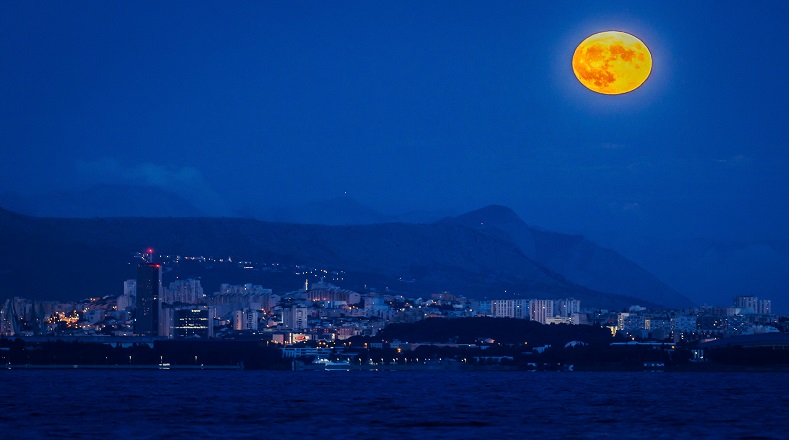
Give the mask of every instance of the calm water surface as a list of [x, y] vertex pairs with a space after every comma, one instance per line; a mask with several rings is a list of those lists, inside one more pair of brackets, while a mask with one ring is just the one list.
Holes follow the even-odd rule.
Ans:
[[196, 438], [282, 438], [286, 439], [389, 438], [505, 439], [510, 438], [688, 438], [783, 439], [789, 437], [789, 375], [778, 373], [727, 373], [713, 374], [661, 373], [400, 372], [336, 372], [63, 370], [0, 370], [0, 438], [115, 438], [119, 439]]

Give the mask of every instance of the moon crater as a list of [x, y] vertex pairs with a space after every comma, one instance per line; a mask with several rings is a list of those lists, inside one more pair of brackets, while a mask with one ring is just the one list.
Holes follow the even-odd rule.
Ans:
[[652, 61], [651, 55], [645, 44], [635, 37], [627, 33], [615, 31], [608, 31], [592, 35], [579, 44], [573, 56], [572, 67], [576, 77], [587, 88], [601, 94], [620, 94], [629, 92], [641, 86], [651, 73]]

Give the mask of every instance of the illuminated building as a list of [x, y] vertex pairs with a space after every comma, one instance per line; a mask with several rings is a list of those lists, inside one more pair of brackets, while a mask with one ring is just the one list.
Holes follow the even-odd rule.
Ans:
[[529, 314], [530, 320], [538, 322], [542, 324], [546, 324], [548, 319], [554, 317], [554, 300], [550, 299], [533, 299], [529, 301]]
[[169, 288], [163, 290], [163, 302], [173, 304], [177, 303], [194, 304], [205, 303], [205, 297], [203, 288], [199, 279], [178, 280], [170, 283]]
[[304, 329], [308, 327], [307, 323], [309, 314], [309, 309], [300, 307], [293, 307], [291, 308], [284, 308], [282, 311], [282, 319], [283, 325], [291, 329], [296, 330]]
[[771, 301], [772, 300], [764, 299], [759, 301], [758, 300], [756, 313], [759, 314], [772, 314]]
[[588, 315], [584, 313], [573, 313], [571, 316], [571, 323], [574, 325], [589, 325], [589, 322]]
[[476, 302], [473, 306], [474, 310], [475, 308], [478, 316], [491, 316], [492, 312], [492, 300], [481, 300]]
[[758, 298], [754, 296], [739, 296], [735, 298], [735, 304], [737, 308], [744, 309], [741, 313], [755, 313], [757, 308]]
[[249, 309], [258, 310], [269, 310], [277, 305], [281, 298], [279, 295], [273, 294], [271, 289], [264, 289], [262, 286], [249, 284], [240, 285], [221, 284], [219, 292], [214, 293], [207, 301], [209, 306], [216, 308], [219, 315], [224, 315], [239, 310]]
[[136, 307], [136, 280], [132, 279], [124, 281], [124, 293], [118, 297], [117, 302], [117, 306], [118, 310], [125, 310], [130, 307]]
[[208, 307], [179, 308], [174, 310], [173, 327], [173, 332], [172, 336], [176, 338], [208, 338], [213, 337], [213, 320], [210, 315]]
[[580, 313], [580, 301], [572, 298], [567, 298], [555, 301], [555, 314], [560, 317], [565, 318], [571, 318], [575, 314]]
[[514, 300], [491, 300], [491, 316], [498, 318], [514, 318], [514, 313], [515, 307]]
[[678, 333], [694, 333], [697, 329], [697, 317], [694, 315], [677, 315], [672, 318], [671, 326], [672, 324], [671, 330]]
[[136, 296], [136, 280], [134, 279], [131, 279], [124, 281], [124, 295], [128, 295], [134, 297]]
[[739, 296], [735, 298], [735, 306], [741, 309], [740, 314], [772, 314], [771, 305], [771, 300], [760, 299], [755, 296]]
[[528, 318], [529, 304], [529, 299], [503, 299], [501, 300], [490, 300], [490, 316], [498, 318], [511, 318], [524, 319]]
[[134, 331], [135, 335], [148, 336], [158, 336], [160, 332], [159, 329], [159, 324], [161, 312], [161, 305], [160, 298], [162, 286], [161, 277], [162, 276], [161, 265], [157, 263], [139, 263], [138, 267], [136, 285], [136, 313]]
[[0, 336], [14, 336], [16, 333], [15, 319], [15, 315], [12, 304], [10, 299], [8, 299], [0, 310]]
[[235, 330], [258, 330], [259, 326], [258, 322], [259, 320], [259, 312], [256, 310], [245, 309], [243, 310], [237, 310], [234, 315], [233, 326]]
[[311, 301], [321, 301], [344, 302], [347, 304], [358, 304], [361, 300], [361, 295], [356, 292], [344, 289], [340, 289], [332, 286], [327, 288], [321, 287], [327, 285], [324, 283], [315, 283], [317, 287], [310, 291], [306, 292], [305, 299]]

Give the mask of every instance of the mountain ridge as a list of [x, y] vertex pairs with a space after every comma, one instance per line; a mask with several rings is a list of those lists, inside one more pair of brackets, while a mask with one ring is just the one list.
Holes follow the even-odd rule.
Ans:
[[[462, 218], [457, 222], [445, 220], [430, 224], [392, 223], [342, 226], [304, 225], [239, 218], [121, 218], [65, 219], [22, 216], [9, 211], [0, 212], [2, 241], [23, 250], [11, 258], [6, 254], [0, 262], [7, 269], [0, 273], [0, 294], [15, 295], [17, 290], [40, 294], [51, 291], [59, 284], [43, 269], [34, 265], [42, 260], [49, 261], [62, 281], [69, 281], [68, 276], [79, 278], [72, 289], [117, 290], [124, 279], [133, 277], [128, 260], [133, 251], [151, 246], [181, 255], [234, 255], [266, 261], [339, 268], [350, 273], [348, 287], [359, 288], [363, 285], [373, 285], [425, 294], [447, 290], [472, 297], [502, 298], [505, 293], [523, 296], [539, 294], [549, 297], [574, 296], [590, 304], [620, 307], [635, 303], [672, 305], [610, 291], [601, 291], [581, 285], [565, 275], [529, 258], [517, 243], [502, 234], [498, 236], [469, 227]], [[522, 222], [516, 214], [503, 211], [517, 232]], [[24, 281], [32, 278], [40, 281], [32, 286]], [[414, 281], [403, 285], [403, 279]], [[92, 280], [84, 280], [88, 272]]]
[[544, 267], [564, 277], [571, 282], [601, 291], [611, 291], [630, 296], [637, 296], [654, 303], [665, 301], [685, 307], [691, 306], [692, 302], [642, 267], [612, 250], [597, 245], [580, 235], [565, 234], [537, 229], [529, 226], [511, 209], [500, 205], [490, 205], [456, 217], [442, 220], [442, 222], [456, 222], [484, 233], [515, 243], [524, 254]]

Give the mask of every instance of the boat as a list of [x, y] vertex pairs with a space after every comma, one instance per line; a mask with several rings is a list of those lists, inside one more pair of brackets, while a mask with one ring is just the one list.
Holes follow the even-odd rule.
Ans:
[[333, 361], [325, 358], [317, 358], [311, 363], [314, 365], [322, 365], [325, 370], [348, 370], [350, 367], [350, 360]]

